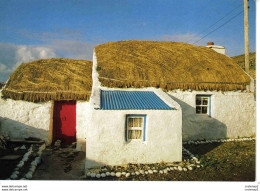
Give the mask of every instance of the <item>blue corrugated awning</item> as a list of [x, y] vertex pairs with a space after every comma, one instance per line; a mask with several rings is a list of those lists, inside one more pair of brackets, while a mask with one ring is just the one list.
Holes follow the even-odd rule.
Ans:
[[105, 91], [101, 90], [101, 105], [100, 109], [105, 110], [157, 110], [170, 110], [175, 109], [169, 106], [154, 93], [155, 92], [149, 91]]

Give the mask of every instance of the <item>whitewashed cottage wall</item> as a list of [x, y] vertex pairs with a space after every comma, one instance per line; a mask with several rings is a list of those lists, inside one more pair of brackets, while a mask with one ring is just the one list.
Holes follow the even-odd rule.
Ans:
[[[0, 93], [0, 134], [5, 134], [9, 135], [13, 139], [21, 139], [31, 137], [35, 137], [44, 140], [47, 144], [51, 144], [52, 140], [53, 122], [53, 102], [50, 101], [42, 103], [35, 103], [19, 100], [5, 99], [7, 100], [2, 99]], [[85, 137], [86, 127], [88, 126], [90, 118], [90, 106], [89, 102], [85, 101], [77, 101], [76, 108], [76, 132], [77, 146], [77, 150], [85, 150]]]
[[[255, 101], [253, 93], [237, 92], [233, 91], [228, 92], [194, 91], [191, 92], [187, 91], [172, 91], [168, 93], [175, 101], [179, 103], [182, 108], [183, 114], [182, 118], [183, 122], [183, 141], [191, 140], [206, 139], [227, 138], [244, 137], [251, 136], [255, 135], [255, 129], [256, 125], [255, 121]], [[196, 105], [195, 101], [196, 99], [196, 95], [204, 95], [211, 95], [211, 117], [204, 115], [197, 115], [195, 109]]]
[[[90, 123], [87, 128], [86, 135], [86, 169], [98, 166], [109, 165], [120, 165], [130, 163], [147, 163], [182, 161], [182, 114], [180, 105], [159, 89], [153, 88], [134, 89], [111, 88], [102, 87], [98, 79], [98, 72], [96, 71], [97, 63], [96, 56], [94, 50], [93, 59], [92, 75], [93, 83], [92, 94], [90, 100], [92, 106]], [[171, 107], [177, 108], [174, 110], [100, 110], [100, 89], [105, 90], [139, 91], [152, 91], [166, 103]], [[146, 140], [133, 140], [128, 143], [125, 139], [125, 122], [127, 114], [135, 114], [146, 115]]]
[[51, 119], [51, 110], [52, 106], [51, 101], [44, 103], [34, 103], [21, 100], [17, 101], [10, 99], [5, 100], [1, 98], [1, 92], [0, 94], [0, 134], [8, 134], [12, 139], [16, 138], [18, 139], [32, 137], [36, 137], [46, 141], [49, 145], [50, 142], [49, 131]]

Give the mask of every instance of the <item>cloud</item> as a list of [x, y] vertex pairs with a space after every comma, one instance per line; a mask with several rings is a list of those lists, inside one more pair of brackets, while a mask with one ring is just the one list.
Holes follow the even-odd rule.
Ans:
[[82, 42], [70, 40], [49, 40], [48, 44], [40, 45], [18, 45], [7, 43], [0, 43], [0, 81], [7, 81], [8, 77], [20, 64], [32, 61], [37, 59], [56, 58], [60, 57], [64, 58], [81, 59], [92, 60], [93, 50], [96, 45], [95, 43]]
[[32, 61], [37, 59], [46, 58], [50, 58], [57, 57], [57, 56], [55, 52], [56, 51], [51, 48], [46, 47], [42, 46], [22, 45], [18, 45], [6, 43], [0, 43], [0, 81], [6, 81], [9, 75], [22, 63]]
[[93, 51], [94, 47], [98, 44], [94, 43], [82, 42], [78, 41], [68, 40], [50, 40], [48, 45], [45, 46], [55, 50], [57, 50], [56, 51], [60, 57], [67, 58], [81, 59], [92, 60], [93, 55]]

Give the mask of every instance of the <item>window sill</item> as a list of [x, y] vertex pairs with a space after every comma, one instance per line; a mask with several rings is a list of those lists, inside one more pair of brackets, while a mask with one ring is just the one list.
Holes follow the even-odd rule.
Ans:
[[147, 144], [147, 141], [143, 141], [142, 139], [130, 139], [132, 140], [128, 140], [124, 143], [129, 144]]

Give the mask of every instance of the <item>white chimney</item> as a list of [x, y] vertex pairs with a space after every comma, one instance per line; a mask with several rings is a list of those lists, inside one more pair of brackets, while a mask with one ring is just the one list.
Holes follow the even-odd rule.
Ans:
[[214, 45], [214, 42], [208, 42], [206, 47], [210, 48], [217, 52], [225, 55], [225, 47], [216, 45]]

